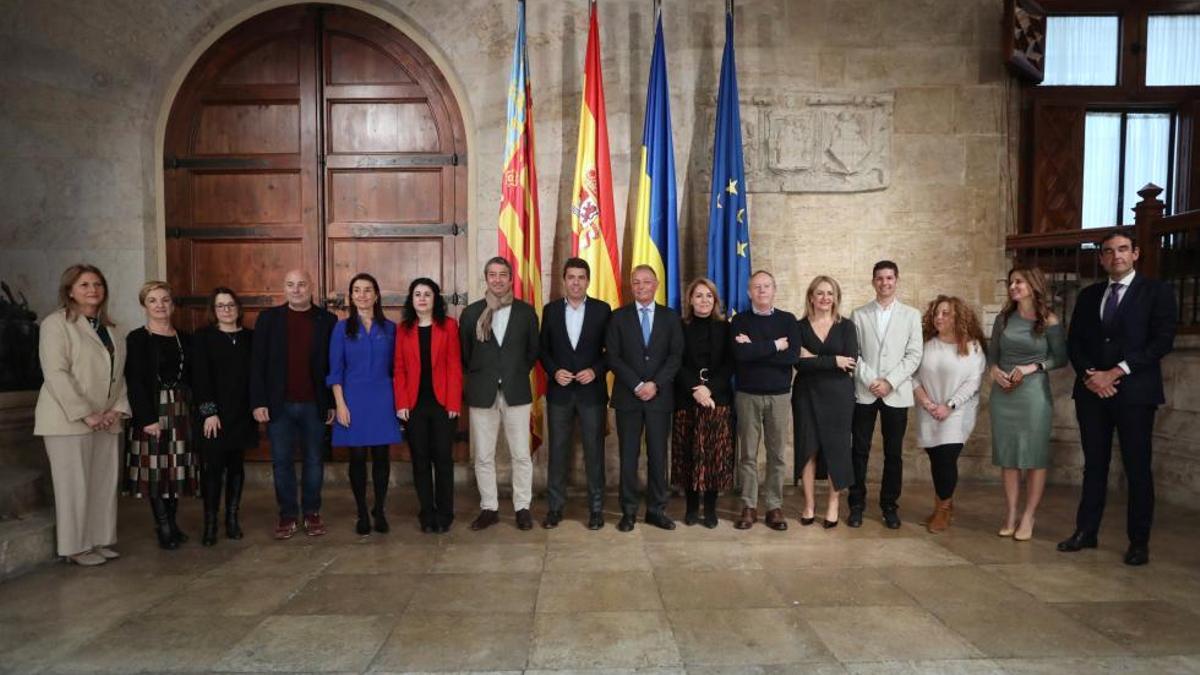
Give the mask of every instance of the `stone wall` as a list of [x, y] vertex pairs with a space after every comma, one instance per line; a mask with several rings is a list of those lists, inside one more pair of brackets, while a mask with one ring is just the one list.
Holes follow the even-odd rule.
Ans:
[[[783, 120], [778, 134], [768, 122], [746, 141], [766, 154], [748, 200], [755, 266], [774, 270], [780, 282], [779, 305], [798, 310], [807, 281], [818, 272], [832, 274], [843, 283], [846, 309], [870, 299], [870, 265], [882, 257], [900, 263], [904, 301], [919, 305], [941, 292], [954, 292], [979, 306], [996, 303], [1006, 265], [1002, 238], [1012, 227], [1015, 86], [996, 54], [1002, 0], [744, 0], [737, 4], [738, 73], [745, 119]], [[162, 273], [158, 146], [172, 92], [202, 50], [239, 21], [285, 2], [233, 0], [94, 1], [0, 2], [0, 182], [0, 276], [27, 293], [40, 314], [51, 310], [57, 274], [69, 263], [86, 258], [109, 274], [117, 319], [127, 327], [141, 322], [134, 295], [142, 279]], [[496, 209], [506, 89], [515, 17], [512, 1], [459, 0], [453, 13], [433, 0], [345, 0], [392, 23], [424, 46], [458, 92], [469, 132], [471, 269], [496, 251]], [[585, 1], [530, 0], [528, 44], [534, 95], [546, 289], [558, 292], [556, 269], [569, 250], [568, 194], [571, 187], [587, 26]], [[704, 272], [711, 117], [724, 39], [723, 2], [664, 2], [685, 277]], [[619, 228], [626, 230], [634, 198], [629, 182], [639, 158], [645, 88], [652, 42], [651, 4], [642, 0], [600, 0], [602, 50]], [[798, 110], [831, 101], [843, 106], [843, 123], [867, 105], [875, 108], [861, 143], [815, 146], [859, 163], [857, 180], [831, 181], [830, 175], [803, 177], [792, 151], [808, 142], [787, 118]], [[794, 179], [762, 179], [775, 169], [793, 172]], [[974, 476], [993, 478], [982, 460]], [[867, 180], [870, 166], [881, 168], [879, 181]], [[980, 455], [987, 442], [979, 440], [970, 453]], [[918, 450], [909, 448], [915, 466], [923, 461]], [[908, 475], [924, 481], [922, 469]]]

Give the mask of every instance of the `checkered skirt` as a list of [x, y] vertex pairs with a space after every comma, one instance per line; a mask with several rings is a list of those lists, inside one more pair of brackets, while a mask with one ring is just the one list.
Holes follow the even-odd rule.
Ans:
[[142, 430], [131, 425], [126, 429], [122, 493], [139, 497], [171, 497], [199, 495], [199, 464], [194, 441], [194, 432], [190, 389], [182, 387], [164, 388], [159, 391], [158, 415], [161, 432], [158, 438], [151, 437]]

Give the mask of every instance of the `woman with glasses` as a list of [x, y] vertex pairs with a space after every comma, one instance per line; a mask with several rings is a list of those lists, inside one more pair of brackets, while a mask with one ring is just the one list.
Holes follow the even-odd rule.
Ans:
[[202, 473], [204, 508], [203, 546], [216, 544], [221, 495], [224, 487], [226, 536], [230, 539], [241, 539], [243, 535], [238, 516], [244, 481], [244, 452], [258, 445], [258, 426], [252, 417], [249, 399], [249, 376], [251, 365], [253, 331], [242, 326], [243, 311], [236, 293], [229, 288], [218, 287], [210, 294], [208, 316], [210, 324], [195, 334], [195, 355], [192, 372], [193, 391], [201, 421], [201, 437], [199, 444], [203, 466]]

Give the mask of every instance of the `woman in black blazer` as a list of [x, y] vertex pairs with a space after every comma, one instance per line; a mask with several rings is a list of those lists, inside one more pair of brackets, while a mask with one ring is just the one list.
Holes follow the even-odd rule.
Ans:
[[687, 526], [701, 522], [698, 511], [701, 493], [704, 501], [703, 525], [711, 529], [717, 526], [716, 502], [719, 491], [732, 489], [735, 467], [735, 437], [733, 432], [732, 385], [733, 363], [729, 325], [723, 315], [718, 292], [712, 280], [700, 277], [688, 285], [682, 314], [684, 343], [682, 363], [675, 380], [675, 406], [672, 441], [672, 485], [685, 491], [687, 506], [684, 522]]
[[244, 481], [244, 452], [258, 445], [258, 425], [252, 417], [249, 394], [253, 331], [242, 326], [242, 305], [234, 291], [224, 287], [218, 287], [210, 294], [208, 316], [211, 323], [197, 332], [194, 338], [195, 356], [192, 371], [193, 392], [201, 423], [199, 446], [203, 463], [204, 528], [202, 542], [206, 547], [216, 544], [221, 493], [224, 486], [226, 537], [239, 540], [243, 536], [238, 517]]
[[125, 373], [132, 418], [126, 437], [123, 490], [125, 494], [146, 498], [153, 511], [159, 544], [162, 549], [174, 549], [187, 539], [176, 524], [178, 497], [195, 495], [198, 488], [198, 469], [193, 442], [191, 382], [190, 373], [192, 356], [190, 336], [175, 329], [170, 322], [174, 307], [169, 284], [161, 281], [149, 281], [144, 284], [138, 296], [146, 314], [146, 325], [128, 333]]

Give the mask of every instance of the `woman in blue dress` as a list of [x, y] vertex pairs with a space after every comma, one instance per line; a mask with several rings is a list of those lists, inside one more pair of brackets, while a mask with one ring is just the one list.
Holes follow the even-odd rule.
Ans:
[[375, 531], [383, 533], [389, 529], [385, 514], [385, 502], [390, 476], [390, 445], [402, 442], [400, 427], [395, 414], [392, 376], [396, 324], [384, 317], [378, 282], [370, 274], [358, 273], [350, 282], [351, 305], [348, 318], [338, 322], [332, 334], [329, 353], [330, 365], [327, 383], [332, 389], [336, 404], [336, 419], [333, 428], [333, 445], [350, 450], [349, 477], [357, 508], [356, 532], [363, 536], [371, 531], [372, 523], [368, 516], [366, 491], [367, 455], [371, 456], [375, 500], [371, 515]]

